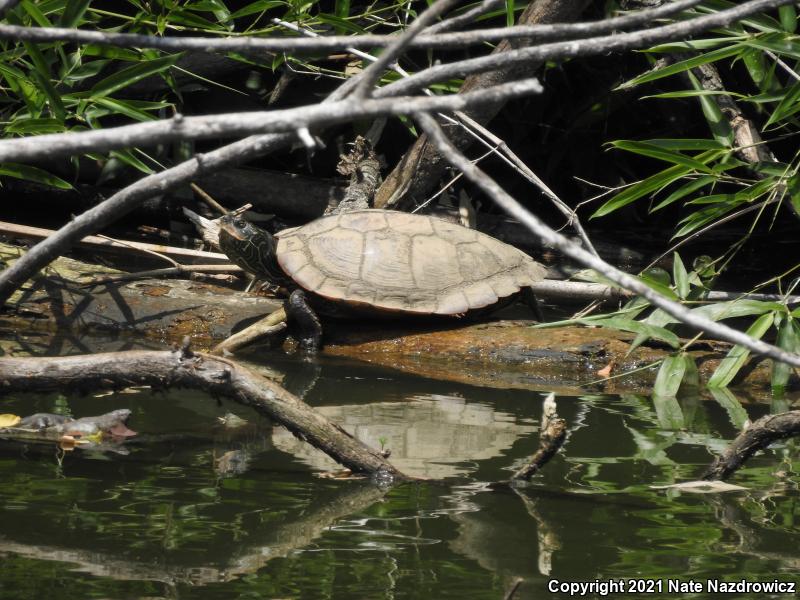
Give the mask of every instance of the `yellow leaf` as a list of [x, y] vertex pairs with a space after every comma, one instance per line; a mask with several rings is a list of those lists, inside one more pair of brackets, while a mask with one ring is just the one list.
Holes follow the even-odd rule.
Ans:
[[19, 423], [22, 419], [18, 415], [10, 414], [0, 414], [0, 428], [13, 427]]

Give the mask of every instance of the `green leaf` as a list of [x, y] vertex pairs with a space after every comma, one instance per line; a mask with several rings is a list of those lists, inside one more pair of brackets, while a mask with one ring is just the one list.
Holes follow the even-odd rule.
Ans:
[[514, 25], [515, 21], [515, 0], [505, 0], [506, 14], [506, 23], [509, 27]]
[[687, 271], [678, 253], [676, 251], [673, 256], [673, 280], [675, 284], [677, 293], [680, 299], [685, 300], [690, 292], [689, 280]]
[[743, 430], [749, 419], [747, 412], [733, 393], [728, 388], [709, 388], [710, 392], [719, 405], [725, 409], [733, 426], [739, 431]]
[[0, 166], [0, 174], [18, 179], [26, 180], [60, 189], [70, 190], [73, 189], [72, 185], [62, 179], [43, 170], [32, 166], [13, 163], [2, 163]]
[[[713, 136], [719, 143], [727, 147], [733, 147], [734, 135], [730, 124], [728, 120], [722, 112], [718, 104], [712, 98], [705, 96], [698, 97], [702, 110], [711, 130]], [[702, 86], [693, 74], [689, 71], [688, 76], [693, 87], [697, 90], [703, 90]]]
[[93, 101], [98, 105], [110, 110], [112, 114], [115, 113], [123, 114], [137, 121], [146, 121], [157, 120], [157, 116], [148, 113], [136, 107], [133, 103], [116, 99], [108, 98], [98, 98]]
[[797, 83], [784, 90], [785, 94], [765, 124], [765, 128], [794, 114], [800, 110], [800, 83]]
[[6, 126], [5, 131], [7, 133], [27, 135], [37, 135], [51, 133], [59, 133], [65, 131], [66, 128], [62, 120], [50, 118], [31, 118], [26, 119], [18, 119], [11, 122]]
[[617, 148], [637, 154], [654, 158], [660, 160], [678, 165], [682, 165], [700, 172], [710, 172], [710, 169], [703, 163], [693, 158], [675, 151], [669, 150], [662, 148], [657, 145], [644, 142], [622, 141], [616, 141], [611, 144]]
[[142, 61], [135, 65], [122, 70], [102, 80], [93, 86], [91, 90], [91, 99], [95, 100], [100, 97], [106, 96], [149, 76], [159, 73], [169, 68], [177, 61], [181, 55], [180, 53], [146, 61]]
[[664, 397], [669, 396], [676, 396], [682, 382], [686, 368], [686, 363], [683, 357], [684, 352], [676, 355], [671, 355], [664, 359], [657, 375], [653, 390], [654, 394]]
[[52, 23], [47, 18], [41, 11], [37, 5], [29, 0], [21, 0], [20, 5], [40, 27], [52, 27]]
[[670, 331], [663, 328], [654, 326], [641, 322], [621, 317], [611, 317], [605, 319], [593, 320], [579, 319], [579, 322], [588, 325], [595, 325], [640, 334], [644, 334], [651, 338], [660, 340], [675, 348], [680, 347], [680, 341], [677, 335]]
[[[786, 316], [780, 326], [776, 341], [776, 345], [783, 350], [789, 353], [800, 353], [800, 327], [792, 316]], [[772, 368], [771, 385], [774, 390], [784, 390], [788, 383], [792, 372], [794, 370], [792, 366], [778, 361], [773, 360]]]
[[145, 174], [153, 174], [155, 171], [139, 159], [129, 150], [120, 150], [116, 151], [112, 151], [109, 155]]
[[62, 14], [59, 22], [61, 27], [72, 28], [77, 27], [90, 3], [92, 0], [68, 0], [66, 7]]
[[778, 12], [781, 24], [784, 30], [789, 33], [795, 33], [797, 26], [797, 13], [795, 7], [790, 4], [789, 5], [785, 5], [778, 8]]
[[238, 10], [231, 14], [230, 18], [235, 19], [269, 10], [281, 6], [287, 6], [287, 2], [280, 0], [257, 0]]
[[707, 139], [665, 139], [656, 138], [643, 140], [643, 142], [652, 145], [657, 146], [664, 149], [676, 151], [685, 150], [692, 150], [703, 151], [717, 150], [724, 151], [719, 153], [707, 152], [695, 158], [705, 164], [727, 153], [726, 147], [715, 140]]
[[[735, 377], [749, 356], [750, 351], [739, 345], [735, 345], [721, 362], [709, 380], [707, 384], [709, 388], [713, 388], [726, 387]], [[759, 317], [748, 329], [746, 333], [750, 336], [756, 339], [760, 339], [771, 326], [774, 320], [775, 313], [769, 312]]]
[[676, 180], [684, 176], [692, 170], [682, 165], [676, 165], [660, 172], [630, 186], [607, 201], [590, 216], [594, 218], [606, 215], [639, 199], [653, 192], [660, 190]]
[[350, 8], [351, 4], [350, 0], [335, 0], [334, 14], [339, 18], [343, 19], [347, 18], [350, 14]]
[[676, 190], [665, 199], [653, 207], [650, 211], [654, 212], [663, 208], [687, 196], [704, 187], [712, 184], [717, 181], [717, 177], [710, 175], [704, 175], [683, 185]]
[[620, 85], [617, 89], [624, 89], [632, 87], [687, 71], [699, 66], [734, 56], [742, 52], [743, 45], [740, 42], [731, 46], [708, 52], [691, 58], [686, 60], [680, 61], [654, 71], [650, 71], [639, 76]]

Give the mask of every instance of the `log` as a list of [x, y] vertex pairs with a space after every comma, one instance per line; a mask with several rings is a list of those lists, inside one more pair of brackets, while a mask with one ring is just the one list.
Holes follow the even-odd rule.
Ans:
[[[629, 354], [633, 334], [597, 328], [573, 327], [534, 329], [532, 321], [490, 319], [483, 322], [449, 319], [421, 321], [411, 319], [390, 321], [325, 321], [325, 355], [349, 357], [427, 377], [489, 387], [557, 391], [568, 394], [585, 393], [584, 385], [594, 382], [607, 393], [650, 392], [658, 367], [640, 368], [657, 362], [669, 354], [669, 348], [641, 346]], [[120, 273], [114, 270], [61, 257], [48, 268], [48, 272], [34, 279], [12, 297], [11, 302], [0, 315], [0, 325], [13, 331], [84, 332], [96, 331], [133, 333], [163, 342], [180, 342], [185, 335], [193, 335], [193, 344], [200, 348], [208, 348], [281, 307], [282, 300], [237, 292], [203, 282], [180, 280], [150, 280], [112, 283], [87, 287], [79, 283], [87, 272]], [[734, 383], [756, 399], [768, 398], [771, 373], [771, 361], [751, 359]], [[690, 353], [699, 366], [701, 379], [706, 381], [730, 347], [726, 344], [694, 344]], [[604, 380], [597, 372], [610, 363], [615, 363], [614, 374], [641, 369], [623, 378]], [[23, 252], [18, 248], [0, 244], [0, 259], [10, 263]], [[789, 385], [798, 385], [796, 373]]]
[[230, 360], [191, 352], [185, 344], [182, 349], [173, 351], [134, 351], [55, 357], [0, 358], [0, 390], [4, 393], [15, 392], [114, 389], [145, 385], [158, 390], [173, 387], [186, 387], [203, 391], [214, 397], [224, 397], [253, 408], [262, 415], [285, 427], [294, 435], [324, 452], [334, 460], [356, 473], [377, 474], [395, 480], [409, 479], [398, 471], [378, 452], [367, 447], [337, 425], [328, 420], [298, 398], [276, 384]]

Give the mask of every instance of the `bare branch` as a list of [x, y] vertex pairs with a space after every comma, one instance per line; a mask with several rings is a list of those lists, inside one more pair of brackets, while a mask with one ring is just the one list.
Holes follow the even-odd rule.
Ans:
[[527, 47], [496, 54], [431, 67], [408, 78], [385, 86], [376, 92], [376, 96], [405, 94], [431, 85], [440, 81], [462, 77], [474, 73], [490, 71], [528, 63], [550, 60], [559, 60], [642, 48], [673, 40], [683, 40], [707, 30], [728, 25], [753, 14], [790, 4], [793, 0], [749, 0], [729, 9], [664, 26], [628, 33]]
[[800, 368], [800, 355], [786, 352], [779, 348], [697, 314], [659, 294], [638, 279], [608, 264], [569, 240], [549, 227], [523, 207], [494, 181], [453, 147], [434, 118], [426, 114], [418, 114], [417, 119], [445, 158], [474, 184], [497, 203], [508, 214], [517, 219], [542, 240], [584, 265], [595, 270], [615, 283], [642, 296], [650, 302], [682, 322], [700, 331], [704, 331], [720, 339], [741, 345], [754, 352]]
[[[167, 37], [138, 34], [92, 31], [67, 28], [38, 28], [0, 24], [0, 39], [45, 43], [61, 41], [132, 48], [151, 48], [175, 52], [189, 50], [201, 51], [254, 53], [277, 52], [297, 53], [341, 50], [349, 47], [360, 48], [388, 47], [396, 42], [397, 36], [378, 35], [344, 36], [327, 36], [310, 39], [282, 37], [259, 38], [253, 37], [212, 38], [208, 37]], [[698, 5], [701, 0], [679, 0], [656, 8], [644, 10], [624, 16], [587, 23], [503, 27], [464, 32], [428, 34], [421, 35], [410, 42], [410, 47], [437, 49], [461, 47], [506, 39], [535, 38], [539, 41], [568, 39], [590, 35], [601, 35], [628, 28], [636, 27]], [[449, 21], [443, 21], [440, 25], [449, 27]], [[0, 4], [0, 15], [4, 8]]]
[[221, 137], [234, 137], [256, 133], [296, 132], [300, 129], [324, 126], [364, 118], [393, 114], [409, 114], [422, 111], [453, 111], [473, 106], [541, 92], [542, 88], [536, 79], [528, 79], [469, 93], [445, 96], [384, 98], [380, 99], [347, 99], [326, 103], [281, 110], [234, 113], [187, 117], [179, 115], [167, 120], [151, 121], [118, 127], [85, 131], [42, 135], [0, 140], [0, 162], [16, 162], [93, 152], [104, 152], [119, 148], [158, 144], [176, 140], [217, 139]]
[[396, 36], [391, 45], [371, 64], [364, 71], [358, 84], [351, 93], [357, 98], [366, 98], [371, 95], [372, 89], [379, 80], [385, 70], [398, 59], [403, 52], [423, 30], [433, 23], [432, 22], [460, 0], [437, 0], [414, 21], [400, 36]]

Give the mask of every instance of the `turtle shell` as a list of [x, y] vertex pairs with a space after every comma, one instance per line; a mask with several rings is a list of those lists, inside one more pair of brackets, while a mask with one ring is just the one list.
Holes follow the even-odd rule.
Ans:
[[546, 269], [523, 252], [480, 232], [430, 216], [380, 210], [364, 210], [323, 217], [306, 225], [281, 232], [278, 236], [277, 257], [279, 265], [299, 286], [326, 299], [393, 312], [424, 314], [454, 315], [489, 306], [544, 278]]

